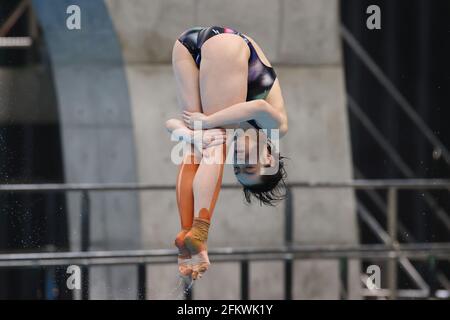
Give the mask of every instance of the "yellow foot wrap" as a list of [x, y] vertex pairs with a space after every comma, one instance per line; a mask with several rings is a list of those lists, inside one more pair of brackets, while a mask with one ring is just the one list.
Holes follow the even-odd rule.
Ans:
[[195, 217], [194, 220], [193, 225], [190, 231], [185, 235], [184, 242], [186, 247], [190, 252], [192, 257], [191, 261], [192, 275], [192, 279], [195, 280], [198, 278], [201, 278], [208, 268], [210, 264], [207, 252], [207, 244], [208, 234], [210, 223], [209, 219], [207, 219], [200, 217]]
[[191, 230], [187, 233], [184, 239], [184, 243], [186, 248], [188, 249], [191, 254], [198, 254], [199, 252], [207, 249], [206, 243], [208, 236], [208, 234], [210, 223], [208, 219], [201, 218], [199, 217], [195, 217], [193, 223]]

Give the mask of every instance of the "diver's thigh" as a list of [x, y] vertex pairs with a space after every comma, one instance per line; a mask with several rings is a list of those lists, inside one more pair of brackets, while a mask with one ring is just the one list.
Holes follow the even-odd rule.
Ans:
[[182, 43], [177, 40], [174, 45], [172, 53], [172, 63], [176, 84], [178, 102], [182, 109], [192, 112], [202, 112], [200, 95], [199, 84], [199, 71], [192, 57], [186, 47]]
[[202, 47], [202, 58], [200, 66], [200, 95], [203, 112], [206, 114], [211, 114], [237, 103], [246, 101], [247, 89], [248, 65], [249, 50], [247, 45], [241, 37], [231, 34], [221, 34], [208, 39]]

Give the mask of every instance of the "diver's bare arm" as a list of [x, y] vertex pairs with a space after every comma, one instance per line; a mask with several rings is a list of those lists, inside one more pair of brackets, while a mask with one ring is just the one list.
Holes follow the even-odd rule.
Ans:
[[203, 128], [215, 128], [250, 120], [255, 120], [267, 129], [280, 129], [280, 136], [283, 136], [287, 130], [287, 117], [263, 99], [249, 101], [238, 103], [207, 116], [199, 113], [184, 112], [184, 120], [187, 125], [191, 126], [196, 121], [202, 121]]
[[166, 127], [172, 137], [172, 140], [177, 141], [184, 141], [188, 143], [193, 144], [200, 150], [208, 148], [225, 143], [227, 137], [225, 130], [221, 129], [198, 130], [196, 131], [190, 129], [186, 127], [182, 120], [176, 119], [170, 119], [166, 121]]
[[207, 116], [205, 123], [207, 128], [221, 126], [238, 123], [244, 121], [253, 120], [251, 119], [259, 120], [263, 117], [267, 118], [265, 121], [266, 126], [270, 128], [277, 128], [280, 123], [276, 112], [271, 112], [272, 107], [264, 100], [260, 99], [238, 103], [223, 109], [211, 115]]

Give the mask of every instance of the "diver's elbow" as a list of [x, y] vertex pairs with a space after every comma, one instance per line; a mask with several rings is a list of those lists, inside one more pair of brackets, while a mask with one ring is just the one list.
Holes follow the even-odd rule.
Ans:
[[282, 125], [281, 125], [279, 129], [280, 135], [280, 137], [282, 137], [287, 134], [288, 130], [288, 124], [286, 123]]

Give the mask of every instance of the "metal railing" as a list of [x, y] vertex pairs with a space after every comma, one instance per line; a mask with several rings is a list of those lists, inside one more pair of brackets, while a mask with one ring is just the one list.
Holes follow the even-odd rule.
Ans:
[[391, 96], [396, 103], [405, 113], [411, 120], [423, 135], [425, 138], [435, 149], [440, 151], [447, 164], [450, 164], [450, 152], [445, 145], [420, 116], [415, 109], [402, 93], [397, 88], [394, 84], [370, 55], [349, 30], [342, 24], [340, 26], [340, 34], [344, 42], [349, 46], [371, 73], [385, 89], [387, 93]]
[[[284, 299], [293, 299], [293, 263], [300, 259], [335, 259], [339, 260], [341, 283], [341, 298], [348, 298], [348, 259], [378, 259], [388, 261], [388, 288], [374, 292], [369, 290], [362, 291], [365, 296], [381, 296], [386, 295], [391, 298], [402, 297], [427, 297], [434, 296], [438, 289], [433, 287], [419, 290], [397, 290], [397, 260], [405, 258], [428, 261], [431, 269], [435, 267], [436, 259], [450, 259], [450, 243], [406, 244], [399, 244], [397, 240], [397, 195], [399, 190], [450, 189], [450, 180], [430, 180], [419, 179], [415, 180], [357, 180], [341, 182], [297, 182], [288, 184], [288, 194], [285, 204], [284, 246], [272, 248], [216, 248], [209, 251], [211, 259], [218, 262], [232, 261], [241, 263], [241, 299], [249, 299], [249, 261], [272, 260], [284, 261]], [[367, 190], [387, 189], [387, 228], [391, 241], [384, 245], [356, 245], [300, 246], [294, 245], [293, 232], [293, 198], [292, 189], [307, 188]], [[176, 250], [89, 251], [90, 199], [89, 191], [150, 191], [175, 190], [174, 185], [161, 185], [126, 183], [105, 184], [85, 183], [83, 184], [18, 184], [0, 185], [0, 193], [23, 192], [80, 192], [82, 204], [81, 209], [81, 252], [56, 252], [0, 254], [0, 268], [60, 266], [72, 264], [84, 266], [82, 298], [89, 299], [88, 267], [94, 265], [138, 265], [138, 298], [145, 299], [147, 271], [147, 264], [176, 262]], [[239, 189], [240, 185], [224, 184], [223, 189]], [[188, 299], [193, 297], [188, 295]]]
[[[31, 6], [31, 0], [21, 0], [18, 4], [7, 17], [0, 25], [0, 49], [21, 48], [29, 48], [32, 46], [34, 38], [36, 35], [37, 29], [37, 25]], [[27, 15], [28, 23], [28, 36], [15, 37], [7, 36], [8, 34], [18, 22], [22, 16]]]
[[[431, 271], [437, 259], [448, 259], [450, 255], [450, 244], [429, 243], [431, 244], [419, 244], [399, 245], [391, 247], [384, 245], [367, 245], [353, 246], [349, 245], [307, 246], [287, 246], [272, 248], [218, 248], [209, 250], [209, 256], [214, 263], [223, 262], [240, 262], [241, 299], [249, 299], [250, 278], [249, 261], [283, 261], [287, 263], [292, 263], [297, 260], [314, 259], [331, 259], [339, 261], [341, 289], [341, 298], [348, 298], [348, 289], [349, 285], [348, 268], [349, 260], [373, 259], [382, 260], [395, 263], [399, 259], [404, 258], [427, 261]], [[87, 267], [91, 266], [136, 265], [138, 278], [138, 292], [137, 296], [141, 299], [145, 299], [146, 295], [147, 264], [159, 264], [176, 263], [177, 250], [160, 249], [158, 250], [105, 251], [85, 252], [34, 253], [12, 254], [0, 254], [0, 268], [23, 267], [42, 267], [75, 265]], [[366, 296], [382, 296], [386, 295], [392, 298], [397, 298], [397, 287], [390, 282], [388, 290], [384, 289], [370, 290], [366, 289], [361, 292]], [[398, 290], [398, 296], [409, 297], [427, 297], [438, 289], [434, 291], [426, 290]], [[285, 275], [289, 282], [285, 281], [285, 299], [291, 299], [292, 281], [292, 273]], [[83, 298], [88, 298], [86, 291]], [[88, 291], [88, 286], [83, 289]]]

